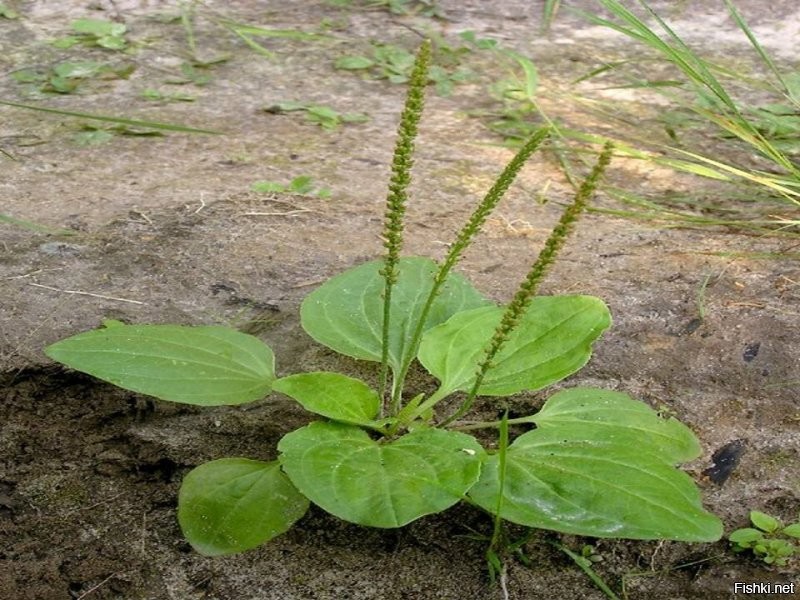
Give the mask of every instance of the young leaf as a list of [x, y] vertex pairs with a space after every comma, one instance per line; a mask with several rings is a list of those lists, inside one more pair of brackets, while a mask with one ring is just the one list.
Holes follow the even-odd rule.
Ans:
[[45, 349], [47, 356], [71, 368], [91, 375], [120, 387], [175, 402], [208, 406], [242, 404], [260, 399], [269, 393], [274, 379], [274, 358], [271, 349], [255, 337], [228, 328], [216, 326], [129, 325], [107, 320], [105, 328], [82, 333], [60, 341]]
[[311, 176], [305, 175], [301, 175], [292, 179], [287, 187], [287, 191], [301, 195], [309, 194], [313, 188], [313, 180]]
[[777, 519], [765, 513], [758, 511], [750, 511], [750, 517], [751, 521], [755, 526], [763, 531], [770, 533], [775, 532], [781, 525]]
[[[380, 273], [384, 262], [379, 260], [366, 263], [346, 271], [330, 279], [306, 298], [301, 305], [301, 323], [306, 332], [318, 342], [340, 353], [359, 359], [374, 361], [381, 361], [381, 336], [383, 317], [383, 301], [384, 279]], [[413, 351], [410, 347], [413, 331], [431, 287], [437, 264], [430, 259], [418, 257], [400, 258], [398, 282], [393, 285], [388, 358], [390, 367], [396, 372], [400, 367], [404, 356]], [[452, 274], [435, 300], [425, 324], [426, 329], [442, 323], [459, 311], [489, 304], [467, 280], [458, 274]]]
[[273, 390], [283, 393], [299, 402], [306, 410], [338, 421], [359, 425], [371, 426], [378, 414], [380, 401], [377, 393], [359, 380], [336, 373], [328, 372], [313, 372], [293, 375], [277, 379], [273, 384]]
[[753, 528], [744, 528], [733, 531], [728, 538], [730, 542], [738, 544], [743, 547], [750, 547], [755, 542], [763, 539], [764, 535], [764, 532]]
[[217, 556], [241, 552], [255, 547], [283, 533], [307, 511], [309, 504], [307, 499], [297, 491], [281, 470], [278, 462], [264, 462], [238, 458], [228, 458], [208, 462], [192, 470], [183, 480], [178, 499], [178, 520], [184, 534], [195, 550], [207, 556]]
[[[548, 402], [543, 409], [544, 416], [537, 422], [538, 428], [519, 437], [508, 448], [501, 515], [504, 519], [527, 526], [586, 536], [640, 539], [668, 539], [686, 541], [715, 541], [723, 534], [720, 520], [702, 508], [699, 492], [690, 477], [673, 466], [675, 456], [684, 456], [689, 445], [684, 437], [693, 436], [687, 428], [673, 445], [669, 438], [676, 433], [651, 409], [649, 420], [641, 410], [632, 406], [637, 402], [620, 394], [613, 400], [616, 410], [609, 409], [600, 420], [588, 404], [593, 390], [584, 389], [572, 395], [571, 401], [586, 408], [585, 414], [575, 419], [581, 410], [576, 408], [571, 419], [560, 422], [547, 414]], [[492, 513], [497, 505], [500, 488], [497, 456], [492, 456], [485, 462], [480, 480], [468, 493], [479, 506]], [[608, 400], [607, 392], [598, 389], [598, 403]]]
[[464, 433], [434, 429], [421, 429], [405, 435], [390, 443], [380, 443], [372, 439], [363, 429], [338, 423], [315, 422], [283, 437], [278, 446], [282, 467], [292, 482], [305, 496], [328, 512], [345, 520], [361, 525], [384, 528], [400, 527], [425, 515], [443, 511], [463, 498], [469, 488], [477, 481], [485, 452], [474, 438]]
[[261, 193], [282, 193], [287, 191], [287, 186], [284, 184], [279, 182], [263, 180], [259, 180], [252, 183], [250, 187], [250, 191]]
[[795, 538], [800, 538], [800, 523], [793, 523], [784, 528], [780, 531], [785, 535]]
[[[542, 296], [534, 298], [487, 372], [478, 391], [480, 395], [503, 396], [526, 390], [536, 390], [558, 381], [580, 369], [588, 360], [591, 354], [591, 345], [612, 322], [607, 308], [601, 300], [588, 296]], [[443, 324], [431, 329], [424, 335], [419, 349], [418, 358], [428, 371], [440, 380], [442, 386], [436, 395], [443, 397], [457, 390], [468, 391], [474, 383], [479, 364], [483, 359], [486, 348], [504, 312], [504, 307], [489, 306], [461, 312], [455, 315]]]

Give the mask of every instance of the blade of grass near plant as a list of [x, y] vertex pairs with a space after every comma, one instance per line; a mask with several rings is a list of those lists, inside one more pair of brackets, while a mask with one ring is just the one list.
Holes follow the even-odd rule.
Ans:
[[592, 569], [590, 561], [584, 557], [577, 554], [565, 546], [557, 542], [549, 542], [554, 546], [571, 558], [574, 562], [609, 599], [614, 600], [620, 600], [618, 596], [614, 593], [601, 577]]
[[52, 228], [38, 224], [34, 222], [22, 219], [15, 218], [5, 214], [0, 213], [0, 223], [6, 223], [30, 230], [42, 233], [62, 235], [74, 235], [75, 231], [57, 228]]
[[302, 41], [306, 41], [324, 39], [330, 39], [331, 36], [315, 33], [311, 33], [290, 29], [272, 29], [249, 25], [232, 21], [225, 21], [227, 25], [234, 27], [240, 32], [249, 35], [260, 37], [268, 37], [289, 39]]
[[58, 109], [3, 100], [0, 100], [0, 105], [12, 106], [13, 107], [66, 116], [70, 116], [94, 120], [154, 129], [188, 133], [218, 135], [224, 133], [220, 131], [195, 128], [179, 125], [159, 122], [138, 120], [118, 117]]
[[[665, 33], [664, 38], [650, 28], [617, 0], [600, 0], [601, 4], [625, 25], [622, 25], [584, 12], [580, 13], [589, 20], [620, 32], [647, 45], [661, 53], [667, 61], [678, 67], [695, 87], [699, 96], [708, 98], [707, 92], [711, 93], [716, 105], [710, 110], [697, 106], [690, 107], [693, 111], [752, 147], [796, 178], [800, 178], [800, 171], [789, 158], [760, 133], [755, 125], [744, 117], [739, 106], [712, 71], [711, 65], [692, 50], [644, 0], [639, 2]], [[776, 68], [734, 8], [733, 16], [761, 57], [785, 85]], [[730, 7], [729, 0], [725, 3]]]
[[681, 227], [686, 228], [728, 227], [734, 230], [745, 231], [765, 235], [800, 237], [800, 233], [792, 231], [786, 231], [787, 227], [776, 227], [783, 220], [775, 219], [755, 219], [747, 220], [743, 218], [713, 218], [694, 213], [681, 211], [664, 207], [641, 196], [619, 188], [606, 187], [605, 191], [611, 197], [632, 208], [630, 210], [595, 207], [590, 207], [588, 211], [632, 219], [647, 221], [655, 224], [660, 222], [660, 227], [667, 228]]
[[546, 0], [543, 10], [543, 16], [542, 31], [548, 31], [550, 28], [555, 18], [559, 8], [561, 0]]
[[[655, 144], [667, 153], [677, 153], [689, 158], [691, 161], [672, 158], [663, 158], [646, 151], [640, 150], [614, 139], [617, 155], [644, 160], [679, 171], [712, 179], [730, 182], [732, 176], [769, 189], [775, 192], [781, 197], [794, 204], [800, 203], [800, 190], [796, 190], [791, 187], [800, 185], [800, 181], [796, 181], [790, 176], [780, 175], [744, 169], [716, 160], [700, 154], [672, 146]], [[609, 139], [604, 136], [584, 133], [579, 131], [561, 128], [560, 132], [562, 139], [568, 139], [596, 144], [603, 143]]]
[[754, 34], [730, 0], [724, 0], [726, 6], [739, 27], [747, 37], [753, 47], [761, 59], [773, 74], [783, 87], [783, 91], [787, 89], [786, 83], [780, 71], [758, 41]]

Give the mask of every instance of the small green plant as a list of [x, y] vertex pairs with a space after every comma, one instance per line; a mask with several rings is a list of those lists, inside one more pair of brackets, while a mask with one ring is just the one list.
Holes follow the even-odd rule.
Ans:
[[306, 175], [302, 175], [292, 179], [287, 185], [279, 182], [264, 180], [257, 181], [251, 184], [251, 191], [262, 193], [285, 193], [312, 196], [317, 196], [323, 198], [329, 197], [331, 193], [327, 187], [316, 188], [312, 177]]
[[128, 63], [114, 65], [92, 61], [65, 61], [56, 64], [47, 69], [22, 69], [12, 72], [11, 77], [17, 82], [23, 84], [32, 84], [37, 87], [39, 92], [50, 93], [67, 94], [74, 93], [81, 85], [90, 80], [127, 79], [135, 69], [135, 65]]
[[539, 80], [538, 72], [532, 61], [526, 57], [511, 51], [505, 51], [498, 48], [495, 53], [521, 69], [521, 74], [510, 69], [511, 73], [508, 78], [501, 79], [491, 86], [490, 92], [498, 99], [502, 106], [500, 111], [492, 115], [488, 125], [489, 129], [502, 136], [508, 145], [518, 145], [526, 139], [540, 126], [540, 112], [537, 105], [536, 96]]
[[[45, 349], [49, 358], [124, 388], [166, 400], [203, 406], [234, 405], [260, 400], [272, 391], [287, 395], [318, 419], [284, 436], [278, 444], [279, 458], [270, 462], [241, 457], [217, 459], [194, 468], [183, 480], [178, 501], [178, 520], [187, 539], [203, 555], [222, 555], [248, 550], [286, 531], [304, 515], [311, 501], [338, 518], [369, 527], [396, 528], [464, 501], [493, 514], [496, 529], [486, 558], [501, 561], [503, 521], [570, 534], [600, 537], [710, 541], [721, 537], [721, 521], [703, 509], [696, 485], [675, 466], [700, 455], [699, 442], [686, 426], [617, 391], [577, 387], [554, 393], [534, 415], [498, 421], [464, 420], [478, 401], [546, 387], [579, 370], [590, 358], [592, 344], [611, 324], [610, 312], [600, 299], [583, 295], [536, 296], [536, 289], [588, 201], [611, 158], [612, 146], [606, 146], [508, 306], [496, 306], [453, 269], [528, 159], [547, 138], [548, 130], [537, 131], [517, 152], [456, 237], [443, 261], [402, 256], [404, 215], [430, 57], [430, 44], [423, 44], [415, 60], [394, 153], [384, 228], [385, 257], [350, 269], [330, 279], [304, 299], [300, 311], [301, 325], [314, 340], [344, 355], [381, 364], [377, 387], [337, 372], [300, 372], [276, 378], [273, 351], [256, 337], [219, 326], [131, 325], [106, 320], [105, 327], [61, 340]], [[404, 389], [414, 359], [439, 381], [430, 395]], [[493, 451], [490, 434], [480, 440], [469, 433], [476, 430], [498, 431], [500, 444]], [[536, 426], [510, 440], [511, 425]]]
[[750, 520], [754, 528], [743, 528], [733, 531], [729, 536], [729, 540], [733, 545], [734, 552], [744, 552], [750, 550], [754, 555], [768, 565], [785, 566], [798, 550], [798, 545], [795, 540], [800, 539], [800, 518], [795, 522], [785, 526], [776, 518], [760, 511], [750, 511]]
[[128, 46], [125, 37], [127, 30], [126, 24], [97, 19], [83, 18], [72, 22], [71, 26], [74, 34], [66, 37], [57, 39], [52, 43], [58, 48], [68, 48], [78, 44], [84, 44], [114, 50], [124, 50]]
[[[351, 55], [340, 57], [334, 64], [335, 68], [344, 70], [363, 71], [378, 79], [386, 79], [395, 84], [404, 84], [408, 82], [414, 65], [414, 55], [403, 48], [390, 44], [373, 44], [373, 49], [370, 56], [358, 55]], [[446, 96], [452, 93], [453, 87], [468, 80], [472, 77], [472, 73], [467, 69], [459, 67], [457, 61], [453, 60], [454, 52], [452, 48], [448, 47], [438, 64], [431, 66], [428, 70], [427, 75], [429, 82], [433, 84], [438, 94], [442, 96]]]
[[308, 120], [327, 130], [334, 130], [344, 123], [360, 123], [368, 121], [369, 117], [362, 113], [341, 113], [328, 106], [314, 104], [303, 102], [282, 102], [263, 109], [268, 113], [277, 114], [299, 111], [304, 112]]

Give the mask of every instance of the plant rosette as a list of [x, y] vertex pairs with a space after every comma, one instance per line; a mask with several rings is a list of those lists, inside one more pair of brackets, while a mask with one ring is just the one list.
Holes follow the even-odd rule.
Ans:
[[[562, 216], [508, 306], [494, 305], [453, 268], [530, 156], [548, 136], [546, 129], [535, 133], [514, 156], [451, 245], [444, 261], [400, 256], [405, 205], [431, 46], [425, 42], [417, 55], [395, 147], [384, 232], [386, 257], [340, 272], [306, 297], [300, 308], [301, 326], [314, 340], [343, 355], [380, 364], [380, 389], [338, 372], [312, 372], [276, 377], [272, 350], [258, 338], [221, 326], [131, 325], [106, 320], [104, 328], [75, 335], [47, 347], [46, 355], [62, 364], [125, 388], [165, 400], [203, 406], [236, 405], [260, 400], [274, 391], [293, 399], [318, 419], [284, 436], [278, 443], [278, 460], [267, 462], [238, 457], [215, 460], [198, 466], [185, 477], [178, 498], [178, 519], [185, 537], [199, 553], [214, 556], [246, 551], [283, 533], [305, 514], [310, 501], [345, 521], [371, 527], [396, 528], [464, 501], [481, 508], [495, 518], [495, 536], [487, 554], [496, 557], [497, 527], [503, 521], [570, 534], [606, 538], [663, 539], [696, 542], [719, 540], [723, 530], [719, 519], [703, 509], [698, 488], [677, 466], [700, 456], [699, 441], [686, 426], [617, 391], [577, 387], [554, 393], [534, 415], [494, 422], [464, 422], [475, 401], [541, 389], [571, 376], [588, 362], [594, 343], [612, 323], [604, 301], [585, 295], [538, 296], [535, 289], [564, 242], [610, 160], [613, 147], [607, 144], [593, 169]], [[439, 382], [436, 391], [407, 398], [403, 386], [415, 359]], [[499, 431], [499, 448], [485, 448], [469, 432], [480, 428]], [[509, 424], [526, 424], [534, 428], [508, 442]], [[458, 408], [447, 416], [438, 404], [449, 398]]]
[[[396, 528], [465, 500], [516, 524], [596, 537], [709, 541], [721, 536], [720, 520], [703, 510], [697, 488], [675, 465], [697, 458], [701, 448], [690, 430], [673, 418], [664, 419], [646, 405], [618, 392], [586, 388], [568, 389], [554, 394], [535, 415], [514, 420], [537, 425], [510, 443], [501, 475], [497, 453], [484, 449], [474, 437], [452, 425], [441, 429], [420, 408], [425, 401], [410, 402], [395, 416], [380, 418], [381, 396], [362, 381], [334, 372], [300, 373], [276, 379], [272, 350], [255, 337], [227, 328], [166, 325], [127, 325], [108, 320], [102, 329], [82, 333], [49, 346], [47, 355], [63, 364], [119, 386], [165, 400], [203, 406], [231, 405], [257, 401], [273, 390], [291, 397], [308, 411], [323, 418], [284, 436], [278, 445], [279, 461], [265, 462], [239, 458], [215, 460], [197, 467], [185, 477], [179, 496], [178, 520], [189, 542], [204, 555], [222, 555], [250, 549], [284, 532], [305, 513], [309, 500], [341, 519], [369, 527]], [[591, 345], [612, 322], [604, 302], [589, 296], [536, 297], [481, 383], [480, 396], [501, 396], [545, 387], [577, 371], [589, 360]], [[416, 357], [441, 382], [430, 398], [444, 398], [471, 387], [483, 351], [496, 327], [504, 308], [491, 304], [461, 276], [452, 275], [432, 305]], [[317, 341], [347, 356], [376, 362], [381, 360], [382, 261], [373, 261], [339, 274], [308, 296], [301, 306], [302, 327]], [[400, 261], [400, 275], [393, 292], [389, 363], [397, 371], [407, 358], [413, 324], [429, 291], [437, 264], [426, 258], [408, 257]]]

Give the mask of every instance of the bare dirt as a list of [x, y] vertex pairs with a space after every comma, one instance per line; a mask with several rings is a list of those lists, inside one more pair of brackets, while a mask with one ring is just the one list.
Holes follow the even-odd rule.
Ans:
[[[43, 346], [112, 318], [138, 323], [227, 324], [254, 332], [275, 349], [279, 375], [331, 367], [374, 379], [374, 370], [315, 346], [298, 325], [298, 304], [312, 288], [343, 269], [379, 256], [382, 206], [403, 87], [331, 68], [337, 56], [366, 52], [370, 38], [413, 49], [427, 28], [450, 39], [467, 29], [531, 56], [541, 71], [544, 104], [571, 126], [604, 127], [557, 98], [571, 79], [634, 50], [630, 43], [563, 10], [549, 34], [539, 34], [541, 5], [527, 2], [441, 2], [448, 20], [397, 16], [381, 10], [339, 8], [323, 2], [211, 2], [216, 14], [265, 27], [326, 32], [322, 39], [257, 38], [276, 55], [267, 60], [213, 22], [207, 8], [197, 23], [198, 55], [229, 58], [202, 71], [212, 79], [205, 85], [170, 86], [189, 50], [181, 23], [154, 18], [179, 11], [172, 2], [113, 2], [18, 2], [22, 19], [0, 19], [0, 97], [13, 101], [219, 130], [221, 135], [168, 134], [163, 137], [115, 136], [104, 144], [81, 146], [73, 141], [82, 120], [2, 106], [0, 213], [67, 233], [44, 233], [0, 221], [0, 597], [11, 600], [112, 599], [134, 600], [495, 599], [504, 594], [485, 580], [484, 545], [465, 536], [491, 531], [488, 517], [466, 506], [424, 518], [400, 530], [372, 530], [344, 523], [314, 508], [291, 531], [257, 550], [221, 559], [202, 558], [183, 540], [174, 515], [181, 476], [205, 460], [231, 455], [273, 460], [279, 438], [310, 417], [281, 396], [237, 408], [197, 409], [150, 400], [55, 366], [42, 353]], [[790, 237], [746, 235], [722, 228], [678, 229], [596, 213], [585, 216], [541, 293], [588, 293], [607, 301], [616, 324], [596, 346], [590, 365], [561, 385], [590, 385], [619, 390], [673, 413], [697, 432], [706, 454], [686, 468], [701, 484], [705, 506], [724, 520], [727, 532], [746, 525], [751, 508], [793, 521], [800, 509], [799, 265], [788, 257], [798, 242]], [[419, 142], [414, 193], [408, 216], [407, 253], [437, 257], [511, 154], [472, 112], [491, 106], [485, 83], [502, 76], [503, 66], [475, 52], [467, 58], [479, 77], [446, 97], [430, 96]], [[695, 544], [560, 538], [573, 550], [591, 542], [603, 560], [594, 567], [611, 587], [632, 599], [729, 598], [735, 581], [800, 582], [793, 569], [776, 569], [730, 551], [727, 543]], [[552, 156], [544, 153], [533, 160], [459, 268], [489, 297], [508, 300], [571, 193]], [[525, 547], [532, 564], [510, 563], [506, 585], [510, 599], [606, 597], [541, 533]], [[733, 62], [746, 46], [717, 2], [655, 3], [683, 34], [714, 55]], [[9, 77], [18, 69], [50, 66], [68, 57], [135, 64], [131, 78], [87, 81], [74, 94], [45, 96]], [[724, 208], [729, 200], [707, 182], [634, 161], [617, 160], [608, 181], [655, 197], [692, 191]], [[80, 46], [65, 51], [48, 45], [82, 15], [123, 20], [134, 44], [128, 54]], [[767, 48], [788, 61], [792, 26], [800, 21], [794, 2], [738, 2]], [[275, 115], [262, 109], [292, 99], [368, 114], [371, 121], [326, 131], [297, 114]], [[248, 192], [255, 180], [287, 181], [302, 174], [333, 190], [330, 198]], [[660, 108], [653, 95], [580, 88], [642, 112], [641, 127], [651, 127]], [[715, 451], [738, 439], [745, 451], [723, 485], [704, 478]], [[153, 103], [139, 97], [145, 88], [192, 93], [194, 103]], [[511, 399], [510, 408], [530, 412], [550, 391]], [[601, 194], [597, 206], [619, 209], [614, 200]]]

